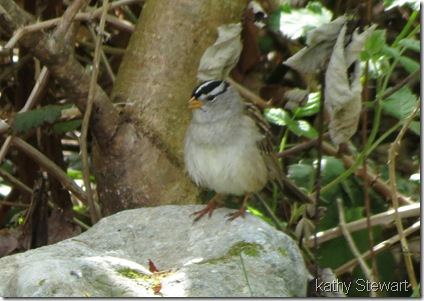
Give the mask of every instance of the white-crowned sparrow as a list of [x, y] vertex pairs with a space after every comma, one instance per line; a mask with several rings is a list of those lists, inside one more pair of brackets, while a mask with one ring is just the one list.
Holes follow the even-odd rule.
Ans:
[[197, 185], [215, 190], [217, 194], [213, 197], [205, 209], [195, 212], [197, 221], [207, 213], [211, 214], [215, 207], [215, 202], [220, 194], [245, 195], [242, 207], [236, 212], [231, 215], [230, 220], [244, 214], [250, 193], [261, 191], [269, 180], [275, 180], [295, 198], [304, 202], [311, 202], [310, 198], [291, 183], [283, 173], [281, 169], [277, 158], [273, 151], [268, 123], [264, 119], [257, 108], [243, 100], [236, 90], [227, 81], [211, 80], [196, 87], [192, 93], [192, 97], [188, 103], [188, 108], [193, 110], [192, 120], [187, 130], [184, 143], [184, 156], [186, 168], [190, 176]]

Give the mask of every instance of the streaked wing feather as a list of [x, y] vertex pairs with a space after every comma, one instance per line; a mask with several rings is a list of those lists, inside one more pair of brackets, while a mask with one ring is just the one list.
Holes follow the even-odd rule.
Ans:
[[245, 112], [250, 118], [254, 120], [260, 133], [263, 137], [261, 140], [257, 141], [257, 145], [260, 151], [265, 154], [269, 154], [274, 153], [272, 142], [271, 143], [272, 135], [268, 122], [264, 119], [261, 113], [257, 107], [250, 103], [245, 103]]
[[263, 136], [262, 140], [257, 141], [257, 146], [261, 152], [269, 170], [271, 180], [276, 180], [288, 198], [305, 203], [313, 203], [313, 200], [296, 186], [283, 172], [280, 165], [272, 143], [272, 136], [273, 136], [268, 123], [264, 118], [258, 108], [252, 104], [245, 102], [245, 111], [248, 116], [254, 120], [259, 131]]

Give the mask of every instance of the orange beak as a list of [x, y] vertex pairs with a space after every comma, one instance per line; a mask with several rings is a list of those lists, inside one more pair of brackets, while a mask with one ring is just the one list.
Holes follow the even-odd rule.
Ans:
[[194, 97], [193, 97], [188, 101], [187, 106], [187, 108], [191, 110], [200, 108], [201, 107], [204, 105], [201, 101], [198, 100]]

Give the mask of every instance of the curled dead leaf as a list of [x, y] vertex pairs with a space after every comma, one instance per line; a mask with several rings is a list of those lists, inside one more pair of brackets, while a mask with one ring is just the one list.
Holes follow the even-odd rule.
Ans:
[[240, 22], [233, 24], [229, 24], [223, 25], [218, 28], [218, 38], [216, 42], [206, 50], [201, 59], [199, 66], [197, 78], [201, 81], [204, 81], [216, 79], [225, 79], [238, 62], [242, 50], [241, 35], [241, 31], [242, 27]]
[[335, 20], [310, 31], [308, 34], [306, 44], [308, 45], [302, 49], [285, 61], [284, 64], [289, 66], [297, 71], [312, 74], [317, 73], [324, 69], [331, 55], [339, 33], [341, 29], [347, 21], [347, 19], [344, 15]]
[[288, 102], [286, 103], [284, 108], [288, 110], [292, 110], [300, 106], [301, 106], [305, 105], [308, 99], [308, 94], [310, 93], [306, 90], [297, 89], [293, 89], [293, 90], [288, 91], [284, 94], [284, 98], [288, 100]]
[[[337, 41], [331, 56], [325, 76], [325, 107], [330, 117], [329, 128], [330, 136], [333, 142], [338, 145], [349, 140], [356, 131], [360, 115], [362, 104], [361, 99], [362, 85], [360, 81], [361, 71], [359, 61], [359, 55], [366, 38], [375, 29], [375, 25], [369, 28], [359, 35], [356, 30], [352, 37], [352, 42], [345, 48], [346, 30], [347, 28], [345, 24], [340, 31]], [[350, 75], [348, 71], [353, 64], [353, 71]]]

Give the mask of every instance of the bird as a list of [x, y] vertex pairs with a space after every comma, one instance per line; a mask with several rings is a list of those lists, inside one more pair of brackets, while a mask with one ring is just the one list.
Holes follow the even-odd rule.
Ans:
[[211, 215], [216, 206], [216, 201], [223, 195], [244, 196], [243, 203], [239, 210], [231, 214], [228, 220], [232, 220], [240, 216], [244, 217], [250, 195], [261, 191], [269, 181], [275, 181], [294, 198], [305, 203], [312, 203], [311, 199], [291, 182], [283, 172], [276, 155], [271, 141], [272, 135], [269, 125], [257, 107], [245, 101], [231, 84], [224, 80], [209, 80], [195, 87], [187, 104], [188, 109], [192, 110], [192, 118], [185, 135], [184, 142], [184, 159], [186, 170], [196, 185], [215, 190], [215, 194], [204, 209], [192, 213], [197, 216], [193, 221], [197, 221], [207, 214]]

